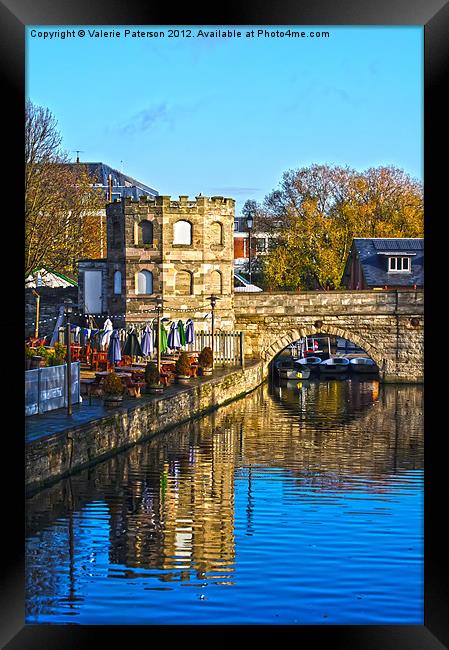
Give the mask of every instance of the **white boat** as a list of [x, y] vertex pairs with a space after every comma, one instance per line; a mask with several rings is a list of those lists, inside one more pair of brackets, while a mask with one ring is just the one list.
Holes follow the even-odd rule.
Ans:
[[290, 357], [280, 359], [275, 362], [275, 366], [278, 373], [280, 379], [292, 380], [297, 379], [307, 379], [310, 375], [310, 371], [307, 367], [303, 367], [297, 360]]
[[350, 368], [352, 372], [359, 373], [378, 373], [378, 367], [376, 363], [370, 358], [364, 357], [354, 358], [350, 359]]
[[331, 357], [331, 358], [323, 360], [319, 366], [319, 372], [325, 374], [339, 374], [347, 372], [350, 370], [350, 363], [348, 358], [342, 357]]
[[305, 368], [309, 369], [312, 372], [318, 372], [320, 364], [322, 363], [322, 359], [317, 356], [309, 355], [311, 356], [303, 357], [297, 360], [297, 363]]

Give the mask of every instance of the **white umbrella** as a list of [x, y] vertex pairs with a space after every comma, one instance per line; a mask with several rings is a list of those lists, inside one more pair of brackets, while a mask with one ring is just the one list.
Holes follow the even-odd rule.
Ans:
[[112, 321], [108, 318], [107, 318], [104, 323], [103, 328], [104, 332], [101, 341], [101, 346], [104, 348], [109, 345], [110, 336], [111, 336], [113, 330], [113, 326]]

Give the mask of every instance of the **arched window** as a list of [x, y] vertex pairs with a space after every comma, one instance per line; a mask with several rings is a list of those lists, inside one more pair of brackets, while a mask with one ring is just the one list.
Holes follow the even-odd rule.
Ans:
[[117, 270], [117, 271], [114, 272], [114, 288], [113, 290], [114, 294], [118, 294], [118, 295], [122, 293], [122, 285], [121, 287], [122, 280], [122, 276], [121, 272]]
[[211, 292], [217, 294], [221, 294], [222, 292], [222, 274], [218, 271], [212, 271], [211, 276]]
[[176, 273], [175, 284], [175, 290], [177, 295], [193, 295], [193, 275], [188, 271], [179, 271]]
[[143, 270], [137, 273], [137, 289], [136, 293], [139, 295], [146, 294], [153, 294], [153, 274], [149, 271]]
[[221, 223], [219, 222], [213, 222], [211, 225], [211, 238], [212, 244], [219, 245], [223, 245], [223, 227]]
[[189, 221], [181, 220], [174, 223], [174, 231], [173, 244], [192, 245], [192, 225]]

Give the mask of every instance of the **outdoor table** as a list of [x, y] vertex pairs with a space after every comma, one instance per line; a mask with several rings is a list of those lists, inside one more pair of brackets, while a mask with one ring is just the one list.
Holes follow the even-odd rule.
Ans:
[[[131, 373], [125, 372], [116, 372], [113, 374], [115, 374], [119, 377], [130, 377], [132, 376]], [[95, 373], [95, 375], [100, 377], [104, 377], [112, 373], [109, 372], [107, 371], [99, 371]]]

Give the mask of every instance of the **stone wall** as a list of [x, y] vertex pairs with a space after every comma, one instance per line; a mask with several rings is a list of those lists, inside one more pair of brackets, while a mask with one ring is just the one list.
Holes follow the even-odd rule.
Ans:
[[[340, 336], [353, 342], [365, 350], [379, 366], [382, 381], [402, 381], [423, 382], [424, 294], [423, 290], [388, 291], [343, 291], [287, 293], [236, 293], [234, 299], [236, 323], [234, 328], [245, 332], [245, 352], [250, 357], [263, 359], [265, 369], [275, 355], [291, 343], [302, 337], [320, 333]], [[315, 326], [318, 321], [323, 322], [320, 327]]]
[[[37, 290], [40, 296], [39, 315], [39, 327], [38, 336], [44, 336], [52, 334], [59, 312], [59, 308], [69, 297], [76, 305], [78, 300], [78, 288], [73, 286], [71, 287], [39, 287]], [[25, 337], [34, 336], [35, 332], [36, 306], [36, 298], [33, 294], [31, 289], [25, 289]]]
[[187, 386], [172, 394], [158, 396], [148, 402], [144, 398], [133, 407], [114, 410], [110, 415], [82, 425], [48, 436], [44, 439], [32, 441], [26, 445], [26, 478], [27, 492], [39, 489], [52, 481], [79, 469], [94, 463], [136, 443], [207, 412], [253, 390], [263, 382], [262, 363], [254, 363], [246, 368], [229, 372], [223, 375], [204, 380], [191, 387]]

